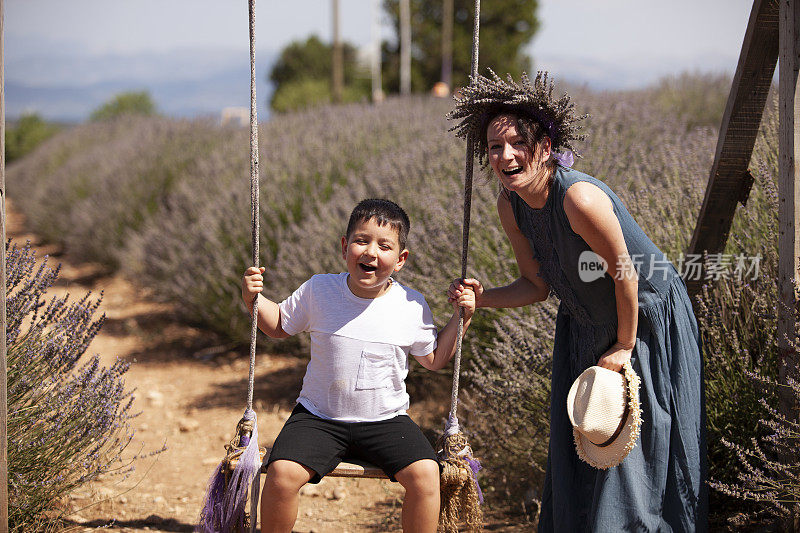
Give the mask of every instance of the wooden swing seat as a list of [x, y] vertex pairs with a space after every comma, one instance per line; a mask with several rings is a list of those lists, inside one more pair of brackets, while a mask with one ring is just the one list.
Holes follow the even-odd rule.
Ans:
[[[389, 479], [383, 470], [376, 466], [363, 460], [352, 458], [348, 458], [344, 461], [340, 462], [338, 466], [330, 473], [325, 477], [360, 478]], [[264, 456], [260, 473], [266, 473], [266, 463], [272, 448], [266, 448], [266, 453]], [[230, 459], [230, 469], [234, 469], [238, 461], [238, 457]]]
[[[366, 461], [355, 458], [346, 458], [331, 472], [325, 477], [355, 478], [389, 479], [382, 469]], [[469, 476], [469, 473], [455, 468], [447, 462], [443, 462], [441, 467], [447, 472], [456, 472], [462, 478], [466, 479], [465, 476]], [[271, 451], [270, 447], [261, 449], [266, 451], [262, 459], [262, 466], [260, 470], [260, 474], [265, 474], [267, 469], [266, 465]], [[238, 457], [234, 457], [229, 460], [229, 469], [233, 470], [238, 462]]]

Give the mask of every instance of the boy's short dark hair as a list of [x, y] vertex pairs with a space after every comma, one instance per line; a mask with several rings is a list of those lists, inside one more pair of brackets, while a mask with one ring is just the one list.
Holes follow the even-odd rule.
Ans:
[[409, 230], [410, 230], [410, 221], [405, 211], [395, 203], [389, 200], [383, 199], [365, 199], [358, 203], [351, 213], [346, 232], [346, 238], [349, 239], [355, 227], [359, 222], [366, 221], [374, 218], [376, 223], [382, 226], [388, 224], [397, 231], [399, 244], [401, 249], [405, 249]]

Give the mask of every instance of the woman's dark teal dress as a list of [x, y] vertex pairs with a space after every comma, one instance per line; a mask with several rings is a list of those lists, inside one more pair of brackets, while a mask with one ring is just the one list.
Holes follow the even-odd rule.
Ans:
[[[618, 197], [603, 182], [577, 171], [558, 166], [546, 204], [540, 209], [531, 208], [514, 192], [509, 195], [517, 225], [529, 241], [540, 266], [540, 274], [561, 301], [557, 315], [552, 368], [551, 429], [548, 460], [539, 525], [539, 532], [626, 532], [706, 531], [707, 527], [707, 474], [702, 366], [699, 332], [685, 285], [675, 268], [635, 222]], [[620, 466], [605, 470], [596, 469], [578, 459], [565, 400], [572, 382], [617, 340], [617, 315], [613, 281], [608, 274], [593, 280], [578, 266], [582, 253], [591, 249], [572, 229], [562, 206], [567, 189], [578, 181], [591, 182], [609, 195], [630, 255], [638, 274], [638, 330], [631, 364], [641, 379], [642, 428], [639, 441]]]

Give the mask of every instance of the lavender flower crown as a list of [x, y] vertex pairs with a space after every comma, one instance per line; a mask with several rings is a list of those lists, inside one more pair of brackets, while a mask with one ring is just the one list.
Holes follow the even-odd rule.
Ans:
[[519, 84], [514, 81], [509, 73], [505, 82], [489, 68], [491, 79], [480, 75], [471, 78], [471, 84], [461, 90], [461, 95], [456, 97], [456, 107], [446, 115], [449, 120], [461, 120], [458, 124], [448, 131], [455, 131], [457, 136], [466, 139], [472, 133], [474, 141], [474, 155], [484, 167], [487, 162], [487, 142], [483, 131], [490, 119], [499, 114], [508, 112], [531, 117], [543, 127], [550, 138], [553, 150], [570, 151], [580, 158], [580, 155], [571, 143], [585, 139], [585, 135], [579, 133], [580, 127], [577, 123], [589, 115], [575, 116], [574, 105], [566, 93], [558, 99], [553, 98], [554, 83], [546, 71], [539, 71], [532, 83], [527, 74], [523, 73]]

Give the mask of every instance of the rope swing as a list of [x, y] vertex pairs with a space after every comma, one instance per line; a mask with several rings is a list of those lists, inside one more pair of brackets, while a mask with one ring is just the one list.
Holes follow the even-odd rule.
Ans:
[[[460, 309], [456, 349], [454, 363], [450, 410], [443, 435], [437, 444], [437, 456], [442, 467], [441, 482], [441, 507], [439, 523], [439, 531], [447, 533], [457, 533], [459, 523], [463, 521], [470, 532], [482, 530], [482, 513], [480, 505], [483, 499], [477, 479], [477, 472], [481, 468], [479, 463], [473, 456], [472, 450], [465, 435], [460, 432], [457, 414], [463, 328], [463, 308]], [[469, 236], [474, 158], [474, 138], [471, 133], [467, 139], [465, 171], [462, 239], [461, 277], [466, 279]], [[477, 77], [478, 69], [480, 12], [480, 0], [475, 0], [472, 55], [471, 60], [471, 81]]]
[[[235, 436], [226, 447], [226, 456], [212, 475], [197, 530], [203, 533], [243, 533], [255, 530], [260, 484], [259, 472], [267, 449], [258, 447], [257, 415], [252, 408], [253, 395], [258, 314], [257, 297], [253, 304], [250, 343], [250, 357], [247, 402], [243, 417], [237, 424]], [[250, 149], [252, 248], [252, 265], [259, 265], [259, 194], [258, 139], [255, 61], [255, 0], [248, 0], [249, 15], [250, 69]], [[251, 502], [250, 514], [245, 511], [249, 492]]]
[[[260, 473], [267, 449], [258, 447], [257, 415], [252, 408], [253, 398], [258, 312], [257, 297], [251, 314], [250, 360], [246, 408], [230, 443], [225, 446], [226, 455], [211, 476], [197, 530], [202, 533], [255, 533], [260, 486]], [[477, 473], [480, 467], [465, 436], [460, 431], [457, 414], [464, 314], [463, 307], [460, 311], [454, 366], [450, 410], [443, 434], [437, 444], [437, 456], [442, 469], [441, 478], [441, 508], [438, 531], [445, 533], [457, 533], [459, 524], [463, 523], [469, 532], [482, 531], [482, 514], [480, 506], [483, 500], [477, 480]], [[255, 45], [255, 0], [248, 0], [249, 11], [250, 63], [250, 138], [252, 265], [259, 265], [259, 198], [258, 135], [256, 103]], [[466, 278], [474, 157], [474, 138], [470, 135], [467, 141], [463, 216], [461, 277]], [[377, 467], [360, 462], [350, 463], [343, 462], [330, 475], [344, 477], [387, 477]], [[477, 78], [478, 63], [480, 0], [475, 0], [471, 79]], [[245, 511], [248, 496], [251, 502], [250, 512]]]

